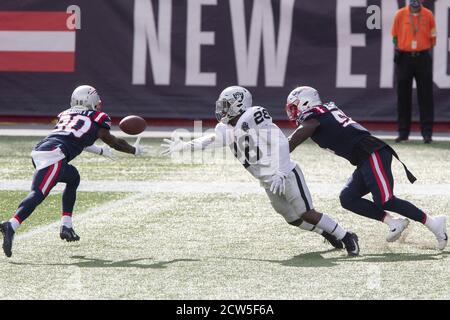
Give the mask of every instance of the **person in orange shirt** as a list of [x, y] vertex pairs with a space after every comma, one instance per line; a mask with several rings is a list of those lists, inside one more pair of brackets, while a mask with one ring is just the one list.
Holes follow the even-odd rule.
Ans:
[[396, 50], [395, 59], [397, 74], [398, 118], [398, 127], [399, 135], [395, 142], [400, 142], [408, 140], [410, 132], [412, 101], [412, 89], [413, 79], [415, 79], [417, 84], [417, 91], [420, 114], [421, 131], [424, 143], [431, 143], [432, 139], [434, 116], [433, 85], [432, 62], [430, 50], [436, 43], [436, 27], [433, 13], [428, 9], [424, 7], [421, 0], [410, 0], [408, 5], [398, 10], [395, 17], [392, 28], [392, 35]]

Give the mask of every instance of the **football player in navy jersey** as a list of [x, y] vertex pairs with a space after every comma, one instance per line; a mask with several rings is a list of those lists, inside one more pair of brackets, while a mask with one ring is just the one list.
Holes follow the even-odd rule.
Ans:
[[[322, 148], [329, 150], [353, 164], [356, 168], [340, 195], [341, 205], [346, 209], [363, 216], [386, 223], [389, 227], [388, 242], [392, 242], [398, 239], [409, 223], [408, 219], [400, 218], [395, 218], [385, 211], [392, 211], [425, 225], [437, 238], [437, 248], [442, 251], [447, 244], [446, 215], [432, 217], [411, 203], [396, 197], [393, 193], [394, 182], [391, 167], [392, 157], [399, 159], [395, 151], [383, 141], [375, 137], [365, 128], [345, 115], [333, 102], [323, 104], [318, 93], [314, 88], [303, 86], [295, 89], [290, 93], [287, 99], [286, 111], [290, 120], [296, 122], [299, 127], [289, 138], [289, 145], [291, 153], [299, 145], [310, 138]], [[416, 179], [402, 162], [411, 184]], [[371, 192], [373, 201], [366, 200], [362, 197]]]
[[68, 163], [84, 151], [99, 154], [107, 157], [111, 157], [110, 148], [93, 145], [98, 138], [114, 149], [137, 156], [141, 155], [145, 152], [138, 142], [132, 146], [122, 139], [117, 138], [110, 133], [111, 121], [108, 115], [101, 110], [102, 104], [96, 89], [90, 86], [84, 85], [76, 88], [71, 96], [71, 107], [58, 115], [58, 121], [53, 131], [44, 139], [37, 144], [31, 154], [32, 159], [35, 170], [32, 182], [31, 192], [21, 203], [11, 219], [0, 224], [0, 230], [3, 235], [3, 249], [6, 256], [11, 257], [14, 234], [23, 221], [29, 217], [35, 209], [47, 196], [53, 187], [59, 182], [66, 183], [62, 198], [62, 213], [60, 235], [61, 239], [69, 242], [81, 239], [75, 232], [72, 225], [72, 215], [75, 202], [77, 189], [80, 182], [80, 176], [76, 168]]

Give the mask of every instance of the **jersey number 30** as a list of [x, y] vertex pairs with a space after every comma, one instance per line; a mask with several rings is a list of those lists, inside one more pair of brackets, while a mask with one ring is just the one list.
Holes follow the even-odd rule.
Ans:
[[80, 138], [86, 133], [88, 132], [91, 127], [92, 122], [90, 118], [85, 116], [79, 115], [62, 115], [59, 120], [53, 132], [57, 132], [66, 135], [73, 134], [75, 137]]

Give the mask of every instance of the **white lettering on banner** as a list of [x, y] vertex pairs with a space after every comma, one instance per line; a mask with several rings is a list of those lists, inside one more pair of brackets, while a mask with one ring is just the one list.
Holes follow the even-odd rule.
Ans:
[[269, 87], [280, 87], [284, 85], [286, 69], [291, 37], [292, 29], [293, 8], [295, 0], [280, 0], [280, 23], [278, 33], [278, 44], [276, 44], [275, 33], [275, 26], [272, 7], [271, 0], [258, 0], [253, 2], [253, 8], [251, 17], [249, 37], [247, 42], [245, 22], [245, 9], [243, 0], [230, 0], [231, 19], [237, 72], [238, 84], [245, 86], [257, 86], [258, 73], [260, 57], [261, 39], [263, 43], [264, 49], [265, 85]]
[[393, 88], [394, 74], [394, 46], [392, 37], [391, 32], [392, 25], [398, 8], [397, 1], [382, 1], [382, 35], [381, 44], [380, 79], [380, 88]]
[[171, 49], [171, 30], [172, 8], [172, 0], [160, 0], [158, 4], [158, 30], [156, 30], [156, 23], [153, 11], [151, 0], [135, 0], [134, 13], [134, 33], [133, 54], [132, 77], [132, 84], [139, 85], [146, 84], [147, 46], [149, 50], [151, 66], [154, 83], [158, 85], [170, 85]]
[[450, 42], [448, 29], [449, 27], [449, 19], [450, 0], [437, 0], [435, 3], [435, 14], [437, 37], [437, 41], [436, 46], [434, 49], [434, 81], [439, 88], [443, 88], [447, 89], [450, 88], [450, 76], [447, 72], [448, 60], [448, 53], [450, 50]]
[[[280, 10], [279, 26], [275, 25], [273, 0], [253, 0], [251, 14], [245, 15], [244, 0], [229, 0], [230, 20], [234, 45], [228, 46], [228, 50], [216, 54], [227, 55], [234, 54], [236, 65], [235, 82], [240, 85], [251, 87], [258, 86], [261, 55], [263, 55], [264, 87], [284, 87], [292, 33], [295, 0], [279, 0]], [[157, 13], [153, 11], [156, 0], [135, 0], [134, 9], [134, 32], [132, 74], [132, 85], [146, 85], [147, 70], [151, 69], [154, 85], [171, 85], [171, 79], [172, 0], [159, 0]], [[366, 7], [368, 0], [336, 0], [336, 25], [337, 43], [336, 88], [367, 88], [368, 74], [352, 74], [352, 51], [354, 47], [366, 47], [366, 34], [362, 33], [356, 34], [351, 32], [352, 16], [352, 7], [366, 8], [366, 12], [374, 12], [373, 20], [365, 22], [370, 28], [379, 29], [379, 12], [372, 6]], [[187, 0], [186, 5], [186, 60], [185, 86], [217, 86], [217, 72], [202, 72], [202, 46], [214, 46], [216, 30], [202, 31], [202, 6], [218, 6], [218, 0]], [[447, 67], [450, 48], [449, 29], [449, 20], [450, 0], [435, 0], [435, 14], [437, 34], [437, 44], [434, 50], [434, 81], [440, 89], [450, 89], [450, 75]], [[398, 1], [381, 1], [381, 47], [379, 88], [394, 88], [394, 51], [391, 33], [392, 24], [398, 8]], [[150, 58], [150, 68], [146, 61]], [[217, 65], [218, 70], [225, 70]], [[296, 46], [295, 50], [302, 50]], [[228, 68], [226, 72], [233, 72]]]
[[215, 45], [215, 36], [214, 32], [202, 32], [201, 29], [201, 9], [202, 5], [217, 5], [217, 0], [189, 0], [187, 3], [187, 38], [186, 45], [187, 49], [186, 56], [186, 85], [211, 86], [216, 86], [216, 73], [210, 72], [209, 73], [201, 72], [201, 45]]
[[371, 5], [367, 7], [366, 12], [369, 16], [366, 22], [366, 25], [367, 29], [372, 30], [377, 30], [381, 29], [381, 9], [379, 6], [375, 5]]
[[366, 88], [367, 84], [367, 75], [363, 74], [357, 75], [351, 73], [352, 57], [352, 47], [366, 47], [365, 34], [351, 34], [351, 7], [367, 7], [367, 0], [337, 0], [336, 17], [337, 41], [337, 61], [336, 84], [336, 88]]

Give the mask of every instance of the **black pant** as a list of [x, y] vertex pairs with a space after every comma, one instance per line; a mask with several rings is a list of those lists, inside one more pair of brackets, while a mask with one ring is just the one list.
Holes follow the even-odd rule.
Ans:
[[68, 213], [72, 214], [76, 200], [76, 195], [80, 180], [80, 175], [75, 167], [67, 163], [66, 158], [52, 165], [43, 169], [35, 171], [33, 178], [31, 190], [27, 197], [21, 202], [15, 214], [15, 218], [21, 223], [30, 216], [38, 205], [41, 204], [48, 195], [51, 189], [59, 182], [67, 183], [62, 196], [62, 213]]
[[433, 85], [432, 60], [429, 51], [425, 51], [413, 57], [409, 52], [401, 52], [397, 62], [397, 85], [398, 107], [398, 125], [399, 135], [403, 137], [408, 137], [410, 132], [412, 101], [412, 88], [413, 78], [415, 78], [417, 85], [417, 91], [420, 114], [421, 131], [424, 138], [432, 136], [434, 116]]

